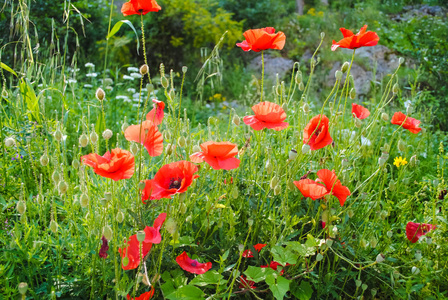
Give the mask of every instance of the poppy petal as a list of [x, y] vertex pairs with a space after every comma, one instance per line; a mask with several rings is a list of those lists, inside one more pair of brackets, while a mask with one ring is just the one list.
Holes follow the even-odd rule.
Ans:
[[294, 181], [294, 183], [298, 189], [299, 189], [303, 196], [306, 197], [313, 199], [311, 200], [316, 200], [321, 198], [328, 194], [329, 193], [325, 186], [310, 179], [303, 179], [298, 181]]

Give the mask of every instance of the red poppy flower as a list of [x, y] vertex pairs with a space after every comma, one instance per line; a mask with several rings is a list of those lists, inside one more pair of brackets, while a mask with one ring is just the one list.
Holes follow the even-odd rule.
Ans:
[[324, 115], [318, 115], [313, 117], [310, 121], [306, 126], [304, 130], [303, 139], [303, 143], [309, 145], [311, 150], [317, 150], [322, 148], [332, 143], [333, 141], [330, 135], [329, 130], [329, 119]]
[[339, 200], [341, 206], [343, 206], [345, 202], [347, 197], [351, 194], [348, 188], [342, 185], [340, 181], [337, 177], [335, 173], [331, 171], [326, 169], [322, 169], [317, 172], [318, 179], [314, 181], [310, 179], [305, 179], [297, 181], [294, 181], [294, 183], [299, 190], [300, 190], [304, 197], [308, 197], [314, 200], [319, 199], [331, 193], [334, 196]]
[[255, 283], [254, 281], [249, 281], [245, 275], [241, 275], [240, 277], [240, 281], [239, 288], [244, 289], [248, 288], [253, 289], [255, 289], [256, 288]]
[[152, 200], [166, 198], [171, 198], [171, 196], [177, 193], [182, 193], [186, 191], [188, 187], [192, 184], [193, 180], [199, 177], [199, 175], [194, 175], [198, 170], [197, 166], [190, 162], [186, 161], [179, 161], [162, 166], [155, 175], [153, 179], [145, 181], [145, 187], [142, 193], [142, 200], [144, 203], [148, 199]]
[[368, 25], [364, 25], [356, 35], [350, 30], [344, 28], [340, 28], [340, 30], [343, 34], [344, 38], [338, 42], [333, 41], [331, 49], [334, 52], [338, 47], [352, 49], [356, 49], [362, 47], [370, 46], [374, 46], [378, 44], [379, 38], [376, 32], [370, 31], [366, 31]]
[[163, 150], [163, 138], [156, 125], [150, 121], [147, 120], [142, 122], [142, 124], [134, 125], [130, 125], [125, 131], [125, 137], [128, 141], [132, 141], [140, 143], [144, 145], [150, 156], [154, 157], [162, 154]]
[[[278, 266], [281, 266], [283, 268], [280, 273], [279, 275], [283, 275], [285, 270], [284, 270], [283, 266], [279, 263], [274, 261], [271, 261], [269, 266], [267, 265], [263, 265], [259, 267], [264, 268], [270, 268], [276, 271], [277, 271]], [[291, 265], [288, 263], [286, 263], [285, 267]]]
[[182, 269], [188, 272], [196, 274], [203, 274], [209, 270], [212, 266], [211, 262], [204, 263], [200, 263], [196, 260], [191, 259], [187, 254], [184, 250], [184, 252], [176, 258], [176, 261]]
[[265, 128], [273, 129], [277, 131], [284, 129], [290, 125], [284, 121], [287, 117], [285, 112], [282, 107], [277, 104], [271, 102], [262, 102], [255, 105], [252, 108], [256, 116], [244, 116], [243, 120], [245, 124], [251, 126], [255, 130], [261, 130]]
[[153, 103], [155, 103], [154, 108], [146, 115], [146, 119], [152, 122], [156, 125], [160, 125], [161, 124], [164, 117], [164, 113], [165, 103], [156, 99], [152, 99]]
[[[140, 254], [139, 250], [140, 244], [137, 239], [137, 235], [132, 235], [127, 242], [127, 248], [119, 248], [118, 250], [122, 258], [122, 268], [125, 270], [129, 270], [134, 269], [138, 267], [140, 263]], [[142, 257], [144, 257], [148, 254], [152, 247], [152, 244], [157, 244], [161, 242], [160, 229], [164, 222], [166, 218], [166, 213], [163, 213], [158, 216], [154, 222], [153, 227], [146, 226], [144, 230], [145, 234], [145, 239], [142, 243]], [[126, 256], [128, 259], [128, 264], [124, 267], [123, 260]]]
[[[252, 251], [249, 249], [247, 249], [243, 252], [242, 256], [247, 258], [251, 258], [254, 257]], [[268, 244], [257, 244], [253, 246], [257, 252], [259, 252]]]
[[367, 118], [370, 114], [370, 111], [366, 108], [360, 105], [353, 103], [352, 104], [352, 115], [359, 119], [363, 119]]
[[405, 129], [407, 129], [412, 133], [416, 134], [420, 132], [422, 128], [419, 128], [420, 121], [416, 119], [407, 116], [401, 112], [396, 112], [393, 116], [391, 120], [392, 124], [401, 126]]
[[151, 286], [151, 290], [140, 295], [139, 297], [133, 298], [128, 294], [127, 296], [127, 300], [148, 300], [152, 298], [154, 294], [155, 291], [153, 286]]
[[135, 15], [133, 14], [143, 15], [147, 14], [149, 12], [157, 12], [162, 9], [161, 8], [157, 3], [155, 0], [131, 0], [128, 2], [124, 3], [121, 9], [121, 13], [122, 12], [124, 16]]
[[248, 51], [252, 50], [256, 52], [259, 52], [263, 50], [271, 49], [282, 50], [285, 44], [286, 37], [284, 33], [280, 31], [276, 33], [274, 27], [267, 27], [265, 28], [248, 30], [243, 34], [246, 39], [243, 42], [235, 44], [239, 47], [241, 47], [244, 51]]
[[102, 245], [99, 252], [99, 256], [104, 259], [107, 258], [108, 254], [107, 252], [109, 249], [108, 243], [107, 239], [103, 236], [102, 237]]
[[407, 237], [411, 243], [416, 243], [422, 235], [425, 235], [430, 231], [436, 228], [436, 225], [421, 223], [408, 222], [406, 226], [406, 233]]
[[115, 181], [131, 178], [134, 172], [135, 165], [134, 160], [134, 156], [128, 151], [119, 148], [111, 149], [111, 152], [107, 151], [103, 156], [101, 156], [95, 153], [88, 154], [81, 157], [81, 161], [86, 165], [93, 167], [94, 172], [99, 175], [103, 177], [110, 178]]
[[240, 160], [234, 157], [238, 154], [238, 149], [237, 145], [229, 142], [214, 142], [210, 141], [202, 144], [200, 146], [203, 151], [201, 152], [196, 152], [191, 155], [190, 156], [191, 161], [195, 163], [200, 163], [204, 161], [208, 163], [213, 169], [218, 170], [222, 169], [227, 170], [238, 168]]

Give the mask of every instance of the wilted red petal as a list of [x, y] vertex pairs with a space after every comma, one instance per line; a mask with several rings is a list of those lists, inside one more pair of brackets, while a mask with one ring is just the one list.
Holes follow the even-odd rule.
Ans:
[[148, 300], [152, 298], [154, 294], [155, 290], [154, 291], [154, 286], [151, 286], [151, 290], [140, 295], [139, 297], [133, 298], [128, 294], [127, 297], [128, 300]]
[[155, 103], [155, 107], [146, 115], [146, 119], [149, 121], [153, 122], [155, 125], [159, 125], [161, 124], [164, 117], [164, 113], [165, 103], [156, 99], [151, 100]]

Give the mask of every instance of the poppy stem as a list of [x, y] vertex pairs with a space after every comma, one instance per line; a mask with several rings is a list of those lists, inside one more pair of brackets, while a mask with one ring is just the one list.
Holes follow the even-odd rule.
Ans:
[[264, 64], [264, 51], [261, 51], [262, 70], [261, 87], [261, 92], [260, 101], [261, 103], [263, 99], [264, 81], [264, 73], [265, 69]]

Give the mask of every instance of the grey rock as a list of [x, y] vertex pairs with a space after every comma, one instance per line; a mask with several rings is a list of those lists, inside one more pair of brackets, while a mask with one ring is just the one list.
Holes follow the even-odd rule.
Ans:
[[[293, 60], [281, 57], [275, 57], [268, 55], [264, 55], [265, 75], [265, 79], [273, 82], [271, 83], [276, 83], [276, 74], [278, 74], [281, 81], [289, 71], [293, 68], [294, 62]], [[262, 63], [261, 58], [261, 54], [260, 56], [255, 57], [248, 66], [248, 70], [261, 74]]]

